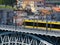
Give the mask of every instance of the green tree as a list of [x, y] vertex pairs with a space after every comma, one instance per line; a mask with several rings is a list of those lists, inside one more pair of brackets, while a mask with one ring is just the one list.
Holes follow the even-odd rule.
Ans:
[[0, 0], [0, 6], [1, 4], [13, 6], [15, 3], [16, 5], [16, 0]]
[[5, 3], [4, 2], [3, 0], [0, 0], [0, 5]]

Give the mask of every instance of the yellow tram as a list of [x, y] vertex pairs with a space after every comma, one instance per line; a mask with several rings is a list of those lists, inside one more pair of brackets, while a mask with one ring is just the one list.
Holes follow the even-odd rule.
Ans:
[[[43, 20], [42, 22], [42, 20], [30, 19], [25, 19], [24, 22], [25, 28], [31, 28], [38, 29], [49, 30], [56, 31], [60, 31], [60, 21], [52, 21], [54, 20], [51, 21], [47, 20], [49, 21]], [[60, 18], [58, 15], [60, 15], [60, 8], [53, 8], [53, 10], [58, 12], [59, 14], [58, 13], [57, 18]], [[45, 13], [48, 13], [48, 11], [45, 11]], [[56, 14], [55, 13], [55, 15], [56, 15]]]
[[[32, 20], [26, 19], [25, 21], [24, 19], [25, 27], [25, 28], [29, 28], [40, 29], [46, 30], [46, 28], [49, 30], [60, 31], [60, 22], [52, 21], [50, 21], [46, 22], [46, 20], [42, 21], [43, 20]], [[46, 25], [47, 25], [47, 26], [46, 27]]]

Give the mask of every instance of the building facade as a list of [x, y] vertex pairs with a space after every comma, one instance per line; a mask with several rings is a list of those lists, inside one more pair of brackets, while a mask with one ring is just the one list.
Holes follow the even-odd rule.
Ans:
[[13, 18], [14, 12], [13, 14], [14, 11], [10, 9], [0, 9], [0, 24], [12, 24], [13, 20]]

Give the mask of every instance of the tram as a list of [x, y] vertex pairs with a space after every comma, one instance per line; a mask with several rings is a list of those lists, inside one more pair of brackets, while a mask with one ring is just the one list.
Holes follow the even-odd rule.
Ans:
[[56, 30], [54, 31], [60, 30], [60, 21], [55, 22], [57, 21], [48, 21], [48, 23], [45, 19], [44, 21], [40, 20], [31, 20], [28, 19], [24, 20], [24, 22], [25, 28], [29, 28], [40, 29], [46, 30], [46, 28], [49, 30]]
[[[60, 31], [60, 14], [59, 10], [60, 12], [59, 8], [54, 8], [53, 7], [54, 11], [58, 11], [53, 13], [49, 15], [44, 16], [47, 18], [44, 19], [40, 19], [41, 15], [40, 18], [38, 15], [39, 18], [37, 19], [33, 18], [35, 19], [30, 18], [32, 19], [26, 19], [24, 20], [24, 24], [22, 24], [26, 27], [24, 28], [28, 28], [32, 29], [30, 28], [34, 29], [38, 29], [49, 30], [56, 31]], [[48, 12], [44, 10], [43, 12], [48, 13]], [[43, 18], [43, 16], [41, 17]]]

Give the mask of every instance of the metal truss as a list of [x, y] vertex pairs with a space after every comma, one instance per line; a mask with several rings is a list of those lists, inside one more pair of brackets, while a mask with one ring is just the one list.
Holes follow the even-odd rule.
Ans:
[[24, 33], [14, 33], [16, 32], [8, 34], [9, 33], [8, 31], [5, 35], [5, 33], [2, 35], [0, 35], [0, 45], [52, 45], [52, 44], [39, 38], [33, 35]]

